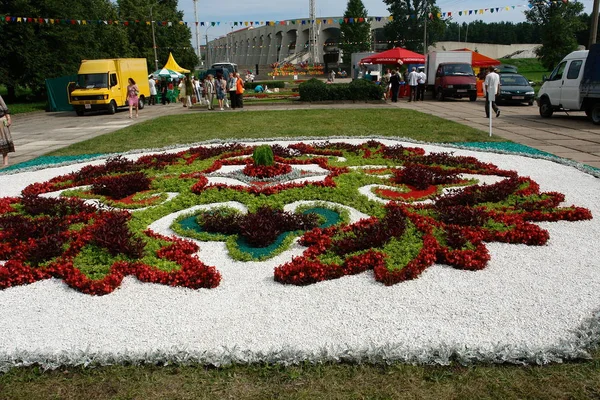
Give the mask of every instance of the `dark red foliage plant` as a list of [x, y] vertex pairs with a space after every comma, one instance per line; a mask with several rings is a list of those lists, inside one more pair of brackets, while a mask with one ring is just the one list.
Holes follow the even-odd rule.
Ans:
[[93, 184], [91, 189], [92, 193], [109, 197], [109, 198], [117, 200], [122, 199], [136, 193], [150, 189], [151, 180], [142, 171], [128, 174], [102, 177], [96, 179]]

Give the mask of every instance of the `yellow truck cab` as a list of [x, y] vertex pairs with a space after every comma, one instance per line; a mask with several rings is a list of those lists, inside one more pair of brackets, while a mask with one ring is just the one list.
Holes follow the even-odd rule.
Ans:
[[128, 79], [132, 78], [136, 83], [139, 89], [139, 108], [144, 109], [145, 100], [150, 94], [147, 64], [146, 58], [124, 58], [117, 59], [82, 60], [78, 73], [78, 77], [73, 89], [70, 93], [69, 100], [73, 106], [78, 116], [82, 116], [87, 111], [107, 110], [109, 114], [114, 114], [118, 107], [128, 106], [127, 93]]

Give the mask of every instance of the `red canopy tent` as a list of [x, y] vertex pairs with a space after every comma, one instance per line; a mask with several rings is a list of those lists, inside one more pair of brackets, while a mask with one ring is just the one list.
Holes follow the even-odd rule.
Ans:
[[403, 48], [394, 48], [389, 50], [366, 57], [360, 60], [359, 64], [404, 64], [402, 63], [414, 64], [425, 63], [425, 57], [422, 55]]
[[472, 67], [486, 67], [500, 65], [501, 62], [492, 58], [488, 57], [477, 52], [471, 50], [467, 48], [461, 49], [456, 49], [452, 51], [470, 51], [472, 54]]

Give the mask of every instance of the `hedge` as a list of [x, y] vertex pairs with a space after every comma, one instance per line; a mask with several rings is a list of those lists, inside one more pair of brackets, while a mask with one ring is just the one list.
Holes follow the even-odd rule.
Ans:
[[362, 79], [354, 80], [350, 83], [334, 84], [327, 84], [320, 80], [313, 78], [299, 85], [300, 100], [310, 102], [317, 101], [340, 100], [366, 101], [373, 100], [381, 100], [384, 92], [383, 88], [372, 82]]

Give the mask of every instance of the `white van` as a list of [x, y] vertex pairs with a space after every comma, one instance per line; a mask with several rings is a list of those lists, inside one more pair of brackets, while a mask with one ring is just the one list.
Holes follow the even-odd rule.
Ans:
[[570, 53], [560, 62], [548, 77], [544, 77], [544, 82], [538, 94], [538, 103], [540, 115], [545, 118], [550, 118], [555, 111], [585, 111], [586, 115], [596, 124], [600, 124], [600, 45], [593, 45], [590, 50], [581, 50]]
[[238, 68], [237, 64], [229, 62], [216, 62], [211, 65], [211, 69], [216, 69], [225, 68], [230, 72], [238, 72]]

